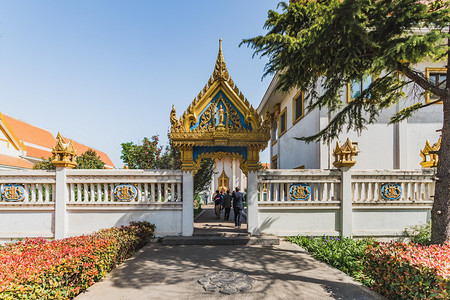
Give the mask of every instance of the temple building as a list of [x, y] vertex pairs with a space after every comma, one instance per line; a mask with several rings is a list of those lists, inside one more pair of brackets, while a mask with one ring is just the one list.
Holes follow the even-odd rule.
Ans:
[[[56, 143], [55, 136], [49, 131], [27, 123], [15, 118], [0, 113], [0, 169], [32, 169], [33, 165], [52, 156], [51, 152]], [[114, 165], [106, 153], [97, 150], [77, 142], [72, 141], [77, 154], [80, 155], [90, 149], [94, 150], [105, 164], [105, 168], [109, 169], [113, 169]], [[64, 138], [67, 142], [69, 139], [65, 137]]]
[[[305, 100], [309, 91], [301, 91], [293, 89], [287, 93], [283, 93], [276, 89], [279, 76], [275, 75], [257, 109], [258, 113], [262, 115], [268, 110], [274, 121], [271, 131], [270, 149], [271, 169], [333, 169], [333, 150], [338, 142], [342, 144], [348, 139], [357, 144], [360, 151], [358, 155], [358, 162], [354, 168], [359, 169], [399, 169], [410, 170], [430, 166], [429, 156], [440, 147], [440, 132], [443, 122], [443, 113], [442, 102], [430, 103], [437, 99], [432, 95], [414, 91], [412, 85], [408, 87], [410, 91], [404, 91], [408, 98], [381, 112], [376, 122], [370, 125], [359, 134], [353, 131], [348, 132], [344, 130], [337, 140], [333, 140], [326, 143], [319, 142], [307, 144], [294, 138], [313, 135], [326, 128], [332, 117], [325, 108], [307, 112]], [[445, 62], [433, 62], [429, 60], [415, 66], [415, 69], [423, 72], [428, 80], [438, 85], [445, 84], [446, 71]], [[359, 95], [371, 83], [371, 75], [359, 81], [342, 87], [342, 102], [347, 103]], [[430, 104], [415, 113], [408, 119], [396, 124], [388, 125], [391, 116], [400, 110], [419, 101]], [[320, 87], [317, 93], [321, 93]]]
[[213, 73], [204, 87], [178, 120], [174, 106], [170, 115], [171, 131], [170, 135], [175, 147], [179, 148], [181, 152], [183, 171], [196, 173], [200, 166], [201, 159], [210, 158], [215, 160], [211, 189], [212, 193], [217, 190], [232, 190], [237, 187], [246, 190], [249, 172], [256, 172], [261, 166], [259, 162], [259, 152], [265, 148], [270, 137], [269, 126], [269, 121], [263, 122], [262, 118], [243, 95], [229, 75], [224, 59], [220, 39], [219, 50]]

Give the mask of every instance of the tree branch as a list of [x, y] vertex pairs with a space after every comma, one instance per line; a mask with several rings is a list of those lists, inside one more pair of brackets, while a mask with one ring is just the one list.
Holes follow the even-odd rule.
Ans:
[[429, 91], [436, 95], [440, 98], [445, 98], [446, 96], [446, 91], [443, 89], [441, 89], [434, 85], [429, 82], [429, 81], [418, 74], [411, 69], [405, 66], [400, 63], [398, 63], [397, 68], [397, 70], [404, 74], [406, 76], [413, 81], [422, 88], [427, 91]]

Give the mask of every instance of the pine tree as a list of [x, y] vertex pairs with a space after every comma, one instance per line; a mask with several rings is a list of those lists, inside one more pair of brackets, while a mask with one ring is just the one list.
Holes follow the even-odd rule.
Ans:
[[[428, 58], [434, 61], [446, 60], [449, 66], [449, 48], [450, 0], [299, 0], [288, 3], [280, 2], [281, 13], [270, 10], [264, 27], [269, 31], [265, 35], [243, 40], [242, 44], [252, 47], [255, 51], [254, 55], [267, 56], [269, 61], [266, 67], [264, 76], [276, 73], [279, 78], [279, 89], [286, 91], [297, 88], [308, 92], [308, 110], [325, 108], [335, 116], [326, 128], [312, 136], [299, 138], [307, 142], [334, 139], [345, 129], [360, 131], [370, 124], [375, 122], [381, 111], [405, 99], [404, 87], [416, 86], [437, 96], [443, 103], [444, 120], [437, 172], [435, 198], [431, 214], [432, 224], [432, 243], [441, 243], [450, 239], [450, 84], [450, 68], [447, 68], [447, 80], [444, 87], [435, 86], [420, 72], [413, 67]], [[362, 78], [369, 74], [378, 75], [362, 93], [348, 104], [341, 101], [342, 90], [345, 85]], [[428, 105], [418, 97], [417, 102], [392, 116], [391, 123], [398, 122], [410, 116], [416, 111]], [[318, 87], [322, 89], [322, 94], [317, 92]]]

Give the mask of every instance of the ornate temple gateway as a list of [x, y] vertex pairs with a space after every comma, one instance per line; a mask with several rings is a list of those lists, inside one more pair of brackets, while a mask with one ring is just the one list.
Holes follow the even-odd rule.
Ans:
[[219, 44], [219, 52], [213, 73], [204, 87], [178, 120], [174, 106], [170, 114], [171, 128], [170, 135], [174, 145], [181, 150], [182, 167], [183, 171], [191, 171], [194, 175], [200, 167], [201, 159], [206, 158], [215, 158], [215, 177], [213, 181], [213, 190], [220, 188], [226, 189], [244, 185], [242, 174], [247, 175], [249, 171], [257, 171], [259, 164], [259, 152], [265, 148], [270, 137], [270, 117], [263, 122], [261, 117], [237, 87], [228, 72], [224, 59], [220, 39]]

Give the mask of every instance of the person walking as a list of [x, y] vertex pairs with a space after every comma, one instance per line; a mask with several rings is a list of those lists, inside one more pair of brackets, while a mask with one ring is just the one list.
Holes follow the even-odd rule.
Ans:
[[214, 200], [215, 208], [215, 214], [217, 219], [220, 219], [220, 211], [222, 203], [222, 196], [219, 191], [220, 190], [216, 190], [216, 193], [213, 199]]
[[241, 218], [242, 210], [244, 209], [244, 205], [243, 203], [244, 199], [243, 195], [240, 191], [239, 187], [236, 187], [235, 191], [233, 194], [233, 205], [235, 222], [235, 226], [239, 228], [241, 228]]
[[232, 201], [232, 197], [230, 194], [230, 190], [226, 190], [228, 191], [223, 195], [223, 206], [225, 210], [224, 216], [224, 220], [229, 220], [229, 218], [231, 207]]

